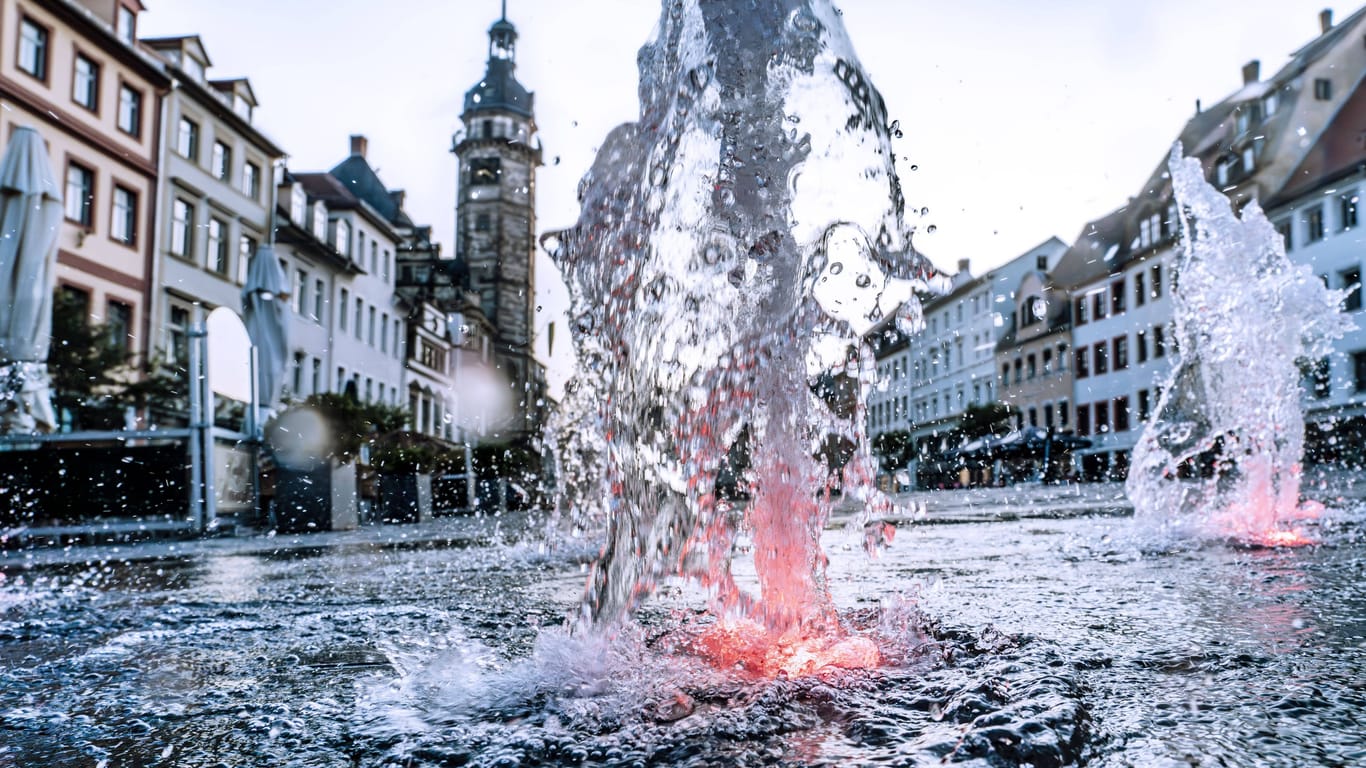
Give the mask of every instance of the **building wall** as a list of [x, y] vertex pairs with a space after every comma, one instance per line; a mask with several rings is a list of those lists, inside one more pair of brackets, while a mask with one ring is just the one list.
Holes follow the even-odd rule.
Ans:
[[[1366, 247], [1366, 236], [1361, 199], [1366, 192], [1366, 174], [1358, 173], [1308, 191], [1296, 199], [1269, 212], [1272, 222], [1287, 235], [1287, 255], [1295, 263], [1306, 264], [1333, 289], [1353, 290], [1343, 305], [1358, 327], [1335, 343], [1327, 362], [1327, 388], [1315, 388], [1312, 378], [1305, 384], [1305, 403], [1311, 421], [1333, 416], [1352, 416], [1366, 413], [1366, 324], [1360, 284]], [[1315, 211], [1322, 216], [1322, 235], [1316, 238], [1311, 236], [1311, 220]]]
[[[87, 15], [76, 4], [55, 0], [11, 0], [0, 5], [0, 140], [7, 142], [16, 126], [35, 127], [46, 141], [53, 174], [66, 194], [68, 169], [76, 165], [94, 174], [88, 226], [66, 217], [58, 237], [57, 282], [88, 293], [95, 320], [129, 320], [128, 347], [131, 353], [143, 353], [150, 324], [147, 312], [152, 283], [150, 266], [154, 225], [158, 102], [166, 83], [148, 59], [115, 37], [112, 30]], [[20, 33], [24, 18], [46, 31], [47, 47], [43, 79], [20, 68]], [[98, 64], [98, 98], [93, 112], [75, 101], [73, 92], [77, 54]], [[117, 125], [119, 92], [123, 84], [142, 95], [142, 109], [136, 136], [120, 131]], [[131, 243], [114, 239], [114, 199], [116, 187], [132, 192], [135, 211]]]
[[[206, 103], [205, 97], [217, 98], [178, 86], [165, 99], [163, 124], [160, 234], [156, 269], [158, 284], [154, 309], [158, 333], [154, 341], [160, 350], [174, 350], [180, 318], [200, 304], [205, 312], [223, 306], [241, 314], [241, 293], [252, 254], [269, 238], [268, 211], [273, 204], [274, 152], [234, 128], [230, 122], [214, 116], [216, 111], [228, 108], [220, 104]], [[198, 145], [192, 157], [181, 153], [178, 138], [182, 118], [198, 126]], [[173, 215], [178, 201], [191, 206], [189, 248], [179, 248], [182, 238], [175, 231], [184, 225]], [[230, 156], [227, 179], [218, 178], [211, 167], [215, 142], [228, 146]], [[259, 169], [255, 195], [248, 194], [242, 183], [247, 162]], [[226, 257], [221, 266], [210, 233], [211, 221], [218, 229]]]
[[1027, 273], [1016, 291], [1012, 318], [1019, 326], [1014, 332], [1014, 343], [1003, 342], [998, 348], [996, 363], [1000, 376], [1001, 402], [1019, 410], [1018, 426], [1030, 425], [1065, 432], [1072, 430], [1072, 338], [1070, 322], [1059, 322], [1059, 317], [1067, 317], [1067, 308], [1055, 304], [1070, 301], [1066, 292], [1050, 288], [1043, 272]]
[[[1107, 454], [1106, 461], [1123, 465], [1137, 440], [1145, 414], [1141, 406], [1145, 395], [1150, 409], [1157, 403], [1157, 390], [1174, 360], [1174, 340], [1171, 303], [1173, 250], [1169, 244], [1158, 247], [1143, 257], [1127, 263], [1121, 272], [1073, 288], [1073, 338], [1074, 418], [1077, 434], [1093, 440], [1093, 447], [1078, 451], [1076, 455]], [[1127, 348], [1127, 364], [1117, 368], [1115, 347], [1119, 338]], [[1123, 291], [1123, 311], [1116, 311], [1115, 291]], [[1142, 280], [1143, 304], [1137, 303], [1138, 281]], [[1104, 309], [1104, 317], [1097, 317], [1097, 301]], [[1098, 371], [1098, 360], [1106, 371]], [[1112, 454], [1125, 454], [1123, 459]]]
[[[329, 239], [357, 269], [335, 275], [331, 299], [336, 303], [331, 330], [332, 373], [335, 390], [343, 391], [348, 381], [355, 381], [358, 395], [364, 401], [403, 405], [401, 390], [404, 381], [404, 309], [398, 305], [394, 292], [394, 275], [392, 267], [384, 273], [385, 254], [393, 255], [398, 245], [397, 234], [356, 209], [330, 212]], [[351, 234], [343, 243], [338, 241], [339, 222], [346, 222]], [[346, 306], [342, 306], [344, 290]]]

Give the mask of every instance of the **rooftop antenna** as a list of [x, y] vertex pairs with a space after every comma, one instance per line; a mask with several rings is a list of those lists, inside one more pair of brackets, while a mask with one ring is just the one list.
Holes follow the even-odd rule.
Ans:
[[507, 12], [506, 14], [507, 8], [507, 0], [502, 0], [502, 20], [506, 21]]

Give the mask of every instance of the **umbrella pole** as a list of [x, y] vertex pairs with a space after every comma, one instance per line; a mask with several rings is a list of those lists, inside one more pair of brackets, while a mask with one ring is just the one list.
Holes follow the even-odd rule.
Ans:
[[189, 448], [191, 467], [191, 482], [190, 511], [196, 532], [202, 533], [204, 525], [204, 496], [203, 492], [204, 464], [202, 435], [203, 411], [203, 391], [204, 365], [203, 342], [207, 333], [202, 322], [196, 322], [190, 330], [189, 356], [190, 378], [189, 397], [190, 401], [189, 410], [190, 429]]

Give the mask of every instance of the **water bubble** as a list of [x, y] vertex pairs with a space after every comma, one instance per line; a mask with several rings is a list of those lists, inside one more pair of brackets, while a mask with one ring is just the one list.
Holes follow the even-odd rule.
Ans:
[[872, 278], [866, 274], [859, 274], [855, 280], [855, 285], [860, 288], [868, 288], [872, 283]]
[[910, 165], [910, 170], [913, 172], [918, 171], [918, 165], [914, 164]]
[[920, 216], [926, 216], [930, 213], [930, 209], [927, 207], [922, 207], [920, 210]]
[[838, 275], [843, 271], [844, 267], [842, 263], [837, 261], [830, 264], [829, 269], [830, 274], [834, 275]]
[[937, 225], [931, 224], [927, 228], [927, 233], [932, 234], [937, 231]]

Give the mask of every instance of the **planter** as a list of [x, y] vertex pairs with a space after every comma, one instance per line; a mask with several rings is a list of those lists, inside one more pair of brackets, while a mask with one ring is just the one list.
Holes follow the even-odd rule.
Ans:
[[329, 462], [315, 469], [294, 469], [277, 466], [275, 484], [275, 513], [277, 529], [284, 533], [349, 530], [358, 526], [358, 508], [355, 465], [351, 464], [333, 465]]
[[379, 502], [379, 517], [383, 522], [396, 523], [409, 523], [424, 522], [432, 518], [432, 480], [429, 474], [387, 474], [381, 473], [378, 478]]

